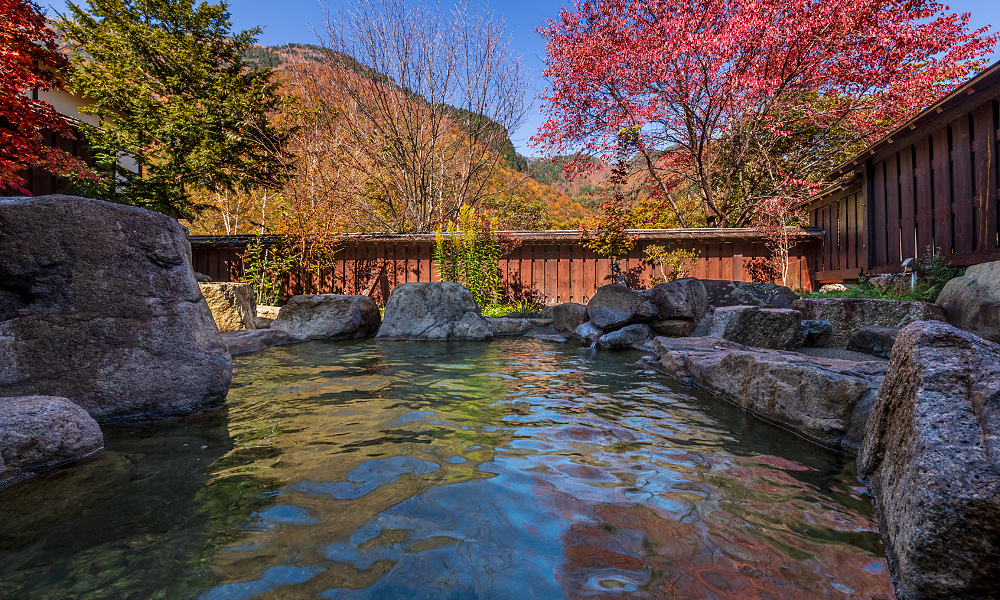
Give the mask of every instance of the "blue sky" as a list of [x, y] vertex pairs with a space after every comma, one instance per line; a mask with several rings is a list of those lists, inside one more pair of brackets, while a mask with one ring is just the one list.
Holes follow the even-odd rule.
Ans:
[[[322, 31], [324, 24], [324, 6], [335, 12], [347, 6], [347, 2], [340, 0], [230, 0], [230, 8], [235, 29], [242, 30], [258, 26], [264, 29], [259, 41], [266, 45], [278, 45], [291, 42], [316, 43], [315, 31]], [[530, 95], [534, 98], [544, 87], [542, 80], [544, 45], [536, 30], [548, 18], [556, 17], [561, 6], [571, 4], [571, 0], [494, 0], [490, 3], [483, 0], [469, 0], [472, 4], [482, 6], [494, 11], [503, 17], [511, 34], [511, 47], [522, 55], [530, 77], [534, 83]], [[993, 32], [1000, 26], [1000, 3], [996, 0], [944, 0], [952, 12], [971, 12], [973, 28], [990, 25]], [[528, 139], [542, 122], [536, 105], [521, 130], [511, 133], [515, 145], [522, 154], [529, 155], [535, 154], [527, 145]], [[62, 2], [49, 0], [48, 4], [61, 11], [65, 6]], [[1000, 51], [990, 61], [1000, 60]]]

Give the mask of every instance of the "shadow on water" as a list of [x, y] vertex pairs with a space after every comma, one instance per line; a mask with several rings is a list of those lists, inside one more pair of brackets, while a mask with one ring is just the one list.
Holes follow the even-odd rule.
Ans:
[[109, 450], [95, 459], [49, 473], [0, 494], [0, 598], [197, 598], [205, 600], [264, 598], [749, 598], [892, 598], [892, 591], [872, 511], [849, 458], [802, 441], [722, 401], [671, 382], [635, 364], [638, 353], [606, 354], [521, 339], [481, 344], [319, 343], [281, 347], [236, 359], [233, 389], [226, 409], [181, 420], [105, 430]]

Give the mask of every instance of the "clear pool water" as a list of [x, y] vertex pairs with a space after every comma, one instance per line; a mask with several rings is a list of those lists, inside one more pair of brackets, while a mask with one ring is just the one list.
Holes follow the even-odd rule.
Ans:
[[316, 342], [277, 348], [235, 359], [234, 383], [227, 407], [178, 421], [106, 428], [107, 450], [99, 456], [0, 492], [0, 599], [309, 599], [748, 598], [892, 598], [892, 589], [870, 504], [849, 457], [812, 445], [711, 396], [673, 382], [636, 364], [639, 353], [610, 354], [520, 339], [466, 344]]

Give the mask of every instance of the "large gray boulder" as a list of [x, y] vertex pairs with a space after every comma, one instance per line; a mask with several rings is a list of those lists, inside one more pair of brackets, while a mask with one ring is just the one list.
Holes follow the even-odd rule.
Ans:
[[950, 323], [961, 329], [974, 332], [982, 337], [1000, 342], [1000, 261], [969, 266], [964, 275], [948, 281], [935, 302], [944, 309]]
[[891, 327], [870, 326], [861, 328], [853, 334], [848, 343], [846, 349], [850, 351], [863, 353], [884, 358], [889, 358], [893, 347], [901, 328]]
[[231, 382], [231, 360], [196, 281], [187, 257], [187, 241], [179, 224], [172, 218], [139, 208], [81, 198], [57, 195], [34, 198], [0, 198], [0, 395], [15, 396], [41, 394], [68, 398], [88, 411], [98, 422], [173, 417], [222, 403]]
[[1000, 346], [941, 322], [916, 322], [905, 327], [898, 336], [891, 355], [888, 374], [878, 393], [858, 460], [859, 473], [865, 478], [877, 504], [880, 526], [901, 599], [1000, 598], [1000, 394]]
[[222, 333], [222, 337], [231, 355], [245, 354], [259, 351], [274, 346], [306, 342], [311, 341], [308, 336], [277, 329], [257, 329]]
[[201, 291], [207, 303], [219, 331], [226, 332], [257, 329], [257, 311], [253, 286], [245, 283], [212, 282], [198, 284]]
[[775, 349], [791, 349], [796, 342], [800, 326], [801, 315], [798, 311], [789, 309], [762, 309], [755, 306], [716, 307], [706, 336], [728, 340], [748, 346]]
[[915, 321], [928, 320], [946, 321], [947, 317], [941, 307], [930, 303], [881, 299], [827, 298], [809, 298], [796, 300], [793, 304], [793, 308], [800, 311], [803, 319], [824, 320], [831, 322], [832, 329], [828, 346], [845, 347], [854, 333], [865, 326], [903, 327]]
[[654, 353], [658, 366], [673, 376], [688, 380], [718, 394], [764, 418], [826, 445], [854, 452], [861, 443], [870, 408], [885, 373], [886, 365], [884, 361], [863, 362], [813, 357], [797, 353], [754, 348], [718, 338], [674, 338], [658, 337], [653, 341]]
[[653, 304], [648, 295], [642, 292], [632, 290], [621, 284], [613, 284], [600, 287], [587, 304], [587, 312], [590, 320], [597, 327], [607, 330], [618, 329], [627, 325], [649, 321], [657, 316], [657, 307]]
[[364, 338], [373, 336], [378, 330], [381, 322], [381, 315], [377, 306], [370, 297], [362, 295], [346, 295], [319, 294], [292, 296], [280, 310], [278, 316], [270, 325], [270, 329], [284, 330], [314, 339], [326, 339], [331, 340]]
[[596, 341], [596, 346], [601, 349], [618, 351], [632, 349], [642, 345], [652, 339], [652, 331], [648, 324], [639, 323], [627, 326], [621, 329], [606, 334], [600, 337]]
[[536, 327], [531, 320], [524, 318], [510, 318], [506, 317], [494, 318], [484, 318], [492, 329], [494, 336], [516, 336], [523, 335]]
[[701, 280], [707, 295], [708, 304], [715, 307], [738, 306], [748, 305], [764, 308], [792, 308], [792, 302], [800, 297], [789, 288], [771, 283], [759, 282], [747, 282], [723, 280]]
[[578, 303], [562, 303], [552, 307], [553, 328], [558, 332], [567, 332], [572, 333], [581, 325], [589, 320], [586, 306]]
[[648, 293], [649, 297], [657, 308], [657, 319], [661, 321], [667, 320], [682, 319], [696, 321], [704, 318], [708, 308], [708, 299], [705, 287], [699, 279], [693, 278], [682, 278], [654, 286]]
[[483, 340], [492, 339], [494, 334], [490, 326], [484, 319], [470, 291], [456, 282], [445, 282], [423, 283], [414, 282], [400, 285], [394, 288], [387, 303], [383, 322], [376, 336], [377, 340], [420, 340], [435, 341], [458, 340]]
[[64, 398], [45, 396], [0, 397], [0, 489], [44, 471], [95, 454], [104, 448], [103, 435], [96, 421], [82, 408]]

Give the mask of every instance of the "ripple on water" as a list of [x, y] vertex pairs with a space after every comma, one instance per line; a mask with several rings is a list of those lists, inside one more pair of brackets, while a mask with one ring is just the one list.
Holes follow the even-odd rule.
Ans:
[[610, 354], [525, 340], [500, 340], [489, 343], [412, 344], [360, 342], [320, 342], [275, 348], [235, 359], [235, 385], [225, 409], [165, 423], [107, 428], [107, 451], [96, 459], [42, 475], [30, 484], [0, 492], [0, 598], [197, 598], [204, 600], [264, 598], [776, 598], [892, 598], [892, 587], [871, 507], [849, 458], [806, 443], [712, 397], [675, 384], [635, 364], [637, 353]]

